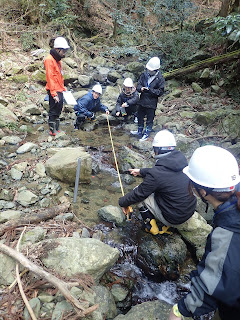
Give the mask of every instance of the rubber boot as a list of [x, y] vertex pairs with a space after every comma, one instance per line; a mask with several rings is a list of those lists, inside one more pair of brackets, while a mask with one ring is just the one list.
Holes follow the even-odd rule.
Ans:
[[57, 118], [55, 119], [56, 131], [58, 133], [62, 132], [59, 130], [60, 123], [60, 119], [58, 118]]
[[143, 227], [145, 231], [150, 233], [154, 235], [160, 234], [159, 233], [159, 229], [157, 225], [156, 221], [153, 215], [150, 211], [150, 210], [143, 206], [143, 207], [140, 208], [139, 211], [142, 217], [143, 221]]
[[47, 123], [49, 124], [49, 134], [52, 136], [56, 136], [56, 131], [55, 133], [56, 127], [56, 126], [55, 122], [51, 122]]

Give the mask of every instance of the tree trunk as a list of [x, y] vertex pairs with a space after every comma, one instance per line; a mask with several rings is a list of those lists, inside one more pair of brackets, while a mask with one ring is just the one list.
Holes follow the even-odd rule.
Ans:
[[240, 9], [240, 0], [222, 0], [222, 5], [219, 13], [218, 16], [225, 17], [226, 17], [231, 13]]
[[170, 79], [193, 72], [195, 72], [204, 68], [213, 66], [217, 64], [229, 62], [233, 60], [238, 59], [240, 58], [240, 49], [236, 51], [232, 52], [219, 56], [214, 57], [201, 61], [198, 62], [188, 66], [168, 72], [164, 73], [163, 75], [166, 80]]
[[35, 214], [33, 213], [30, 215], [24, 217], [17, 220], [10, 220], [5, 223], [0, 225], [0, 236], [2, 236], [7, 230], [15, 228], [21, 226], [36, 223], [50, 219], [54, 218], [56, 216], [61, 213], [65, 212], [69, 209], [70, 205], [70, 203], [66, 203], [59, 205], [49, 209], [46, 209]]

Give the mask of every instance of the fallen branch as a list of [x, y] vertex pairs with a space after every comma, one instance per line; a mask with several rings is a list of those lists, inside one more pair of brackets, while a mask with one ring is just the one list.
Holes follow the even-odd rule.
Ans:
[[69, 284], [65, 282], [51, 274], [45, 271], [45, 270], [38, 266], [33, 263], [28, 259], [21, 253], [1, 243], [0, 244], [0, 251], [5, 254], [9, 256], [17, 261], [36, 275], [40, 277], [45, 279], [55, 287], [62, 293], [66, 300], [68, 300], [76, 309], [76, 311], [79, 317], [82, 317], [92, 312], [97, 309], [99, 305], [98, 304], [85, 309], [76, 298], [72, 296], [68, 288], [69, 288]]
[[[20, 292], [27, 309], [32, 319], [33, 320], [37, 320], [37, 319], [27, 298], [24, 292], [21, 281], [19, 273], [19, 265], [17, 262], [16, 267], [16, 276], [18, 284], [19, 290]], [[19, 245], [22, 239], [22, 237], [26, 229], [26, 227], [25, 227], [21, 234], [20, 238], [19, 239], [16, 247], [17, 251], [18, 253], [19, 251]]]
[[36, 214], [32, 213], [31, 215], [25, 216], [24, 217], [17, 220], [10, 220], [5, 223], [0, 225], [0, 236], [2, 236], [7, 230], [26, 225], [31, 224], [37, 223], [43, 221], [48, 220], [53, 218], [59, 214], [65, 212], [69, 209], [70, 205], [70, 203], [64, 203], [49, 209], [45, 209], [44, 211], [37, 212]]

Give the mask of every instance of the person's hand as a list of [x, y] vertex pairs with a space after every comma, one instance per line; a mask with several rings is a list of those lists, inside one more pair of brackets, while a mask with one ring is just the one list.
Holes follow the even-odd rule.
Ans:
[[141, 89], [142, 93], [144, 90], [150, 90], [146, 87], [142, 87]]
[[53, 98], [56, 104], [57, 103], [59, 102], [59, 98], [58, 95], [54, 96]]
[[120, 114], [120, 112], [116, 112], [116, 113], [117, 118]]
[[140, 169], [129, 169], [131, 175], [132, 174], [134, 176], [139, 176], [140, 174]]
[[106, 114], [109, 115], [110, 114], [109, 110], [106, 110]]
[[122, 207], [122, 210], [125, 215], [127, 215], [129, 211], [129, 207]]
[[122, 104], [123, 109], [124, 108], [128, 107], [127, 103], [126, 102]]

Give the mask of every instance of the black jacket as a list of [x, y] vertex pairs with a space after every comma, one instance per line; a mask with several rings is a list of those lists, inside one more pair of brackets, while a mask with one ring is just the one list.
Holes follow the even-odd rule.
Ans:
[[190, 218], [194, 212], [196, 205], [196, 198], [189, 193], [189, 179], [182, 171], [183, 168], [187, 166], [187, 161], [184, 155], [178, 150], [173, 151], [160, 157], [153, 168], [140, 169], [140, 175], [144, 178], [141, 184], [123, 197], [119, 198], [119, 204], [122, 208], [145, 200], [150, 194], [154, 193], [156, 201], [165, 219], [172, 224], [181, 224]]
[[137, 91], [134, 91], [131, 95], [127, 95], [122, 91], [119, 96], [117, 100], [116, 107], [116, 112], [120, 112], [121, 105], [126, 102], [128, 105], [127, 109], [129, 108], [131, 111], [133, 108], [135, 112], [135, 107], [139, 100], [139, 95]]
[[[138, 104], [141, 106], [148, 108], [156, 109], [157, 107], [158, 97], [159, 97], [164, 93], [164, 89], [165, 81], [161, 73], [159, 71], [158, 73], [153, 81], [148, 86], [148, 80], [149, 76], [147, 72], [145, 72], [141, 74], [141, 75], [137, 85], [137, 91], [141, 93], [140, 96], [140, 100]], [[143, 90], [145, 91], [141, 92], [141, 87], [148, 87], [148, 90]]]
[[208, 237], [204, 255], [196, 270], [191, 273], [191, 292], [186, 297], [181, 299], [178, 304], [179, 310], [181, 314], [187, 317], [198, 316], [206, 314], [214, 310], [219, 309], [220, 318], [224, 320], [235, 320], [240, 318], [240, 258], [239, 254], [240, 232], [240, 212], [237, 208], [237, 198], [234, 194], [228, 201], [220, 205], [215, 212], [213, 223], [214, 228]]

